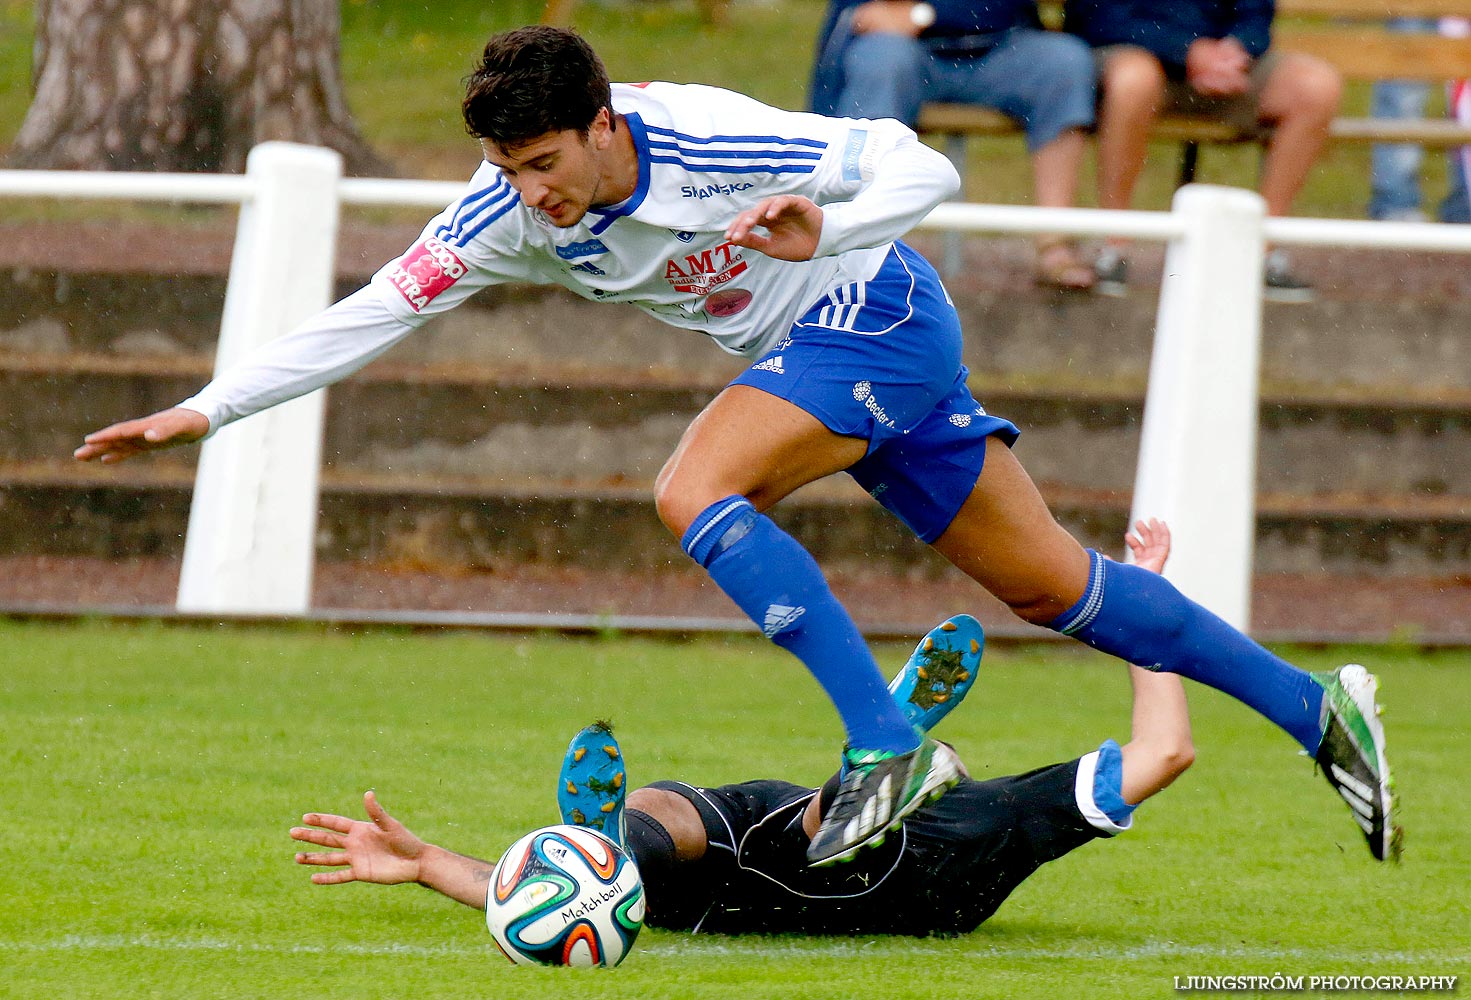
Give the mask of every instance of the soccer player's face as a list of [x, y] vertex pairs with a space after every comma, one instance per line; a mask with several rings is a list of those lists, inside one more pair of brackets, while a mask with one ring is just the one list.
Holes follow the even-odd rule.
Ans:
[[602, 114], [585, 136], [572, 129], [550, 132], [507, 150], [488, 140], [480, 140], [486, 160], [499, 168], [527, 206], [539, 210], [558, 228], [575, 226], [593, 205], [613, 203], [616, 199], [605, 197], [605, 152], [609, 129]]

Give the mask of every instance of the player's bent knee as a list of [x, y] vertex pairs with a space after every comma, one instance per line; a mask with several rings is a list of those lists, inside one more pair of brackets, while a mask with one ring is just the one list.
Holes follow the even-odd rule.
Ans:
[[1013, 613], [1030, 624], [1041, 626], [1047, 626], [1068, 610], [1073, 602], [1051, 594], [1024, 597], [1009, 597], [998, 595]]
[[1161, 763], [1169, 775], [1171, 780], [1177, 778], [1192, 766], [1196, 758], [1196, 753], [1192, 742], [1187, 740], [1167, 748], [1162, 755]]
[[656, 481], [655, 492], [655, 508], [661, 522], [677, 537], [681, 537], [707, 507], [730, 493], [698, 488], [676, 473]]
[[673, 793], [660, 789], [649, 787], [641, 787], [629, 793], [626, 802], [626, 807], [640, 811], [658, 818], [660, 807]]
[[630, 793], [627, 800], [627, 808], [651, 817], [668, 836], [677, 861], [697, 860], [704, 855], [707, 845], [707, 838], [703, 823], [698, 812], [686, 797], [668, 790], [644, 786]]

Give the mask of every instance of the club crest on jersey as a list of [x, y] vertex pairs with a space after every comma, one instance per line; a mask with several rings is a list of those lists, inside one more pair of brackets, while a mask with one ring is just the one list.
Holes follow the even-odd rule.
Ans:
[[419, 312], [436, 297], [466, 274], [469, 269], [446, 243], [436, 237], [426, 237], [415, 245], [394, 264], [388, 275], [390, 281], [415, 311]]
[[683, 243], [690, 243], [695, 239], [697, 234], [691, 231], [670, 230], [671, 235]]
[[737, 247], [728, 241], [715, 247], [679, 258], [671, 258], [666, 261], [666, 279], [674, 290], [704, 296], [746, 271], [749, 265], [742, 257]]

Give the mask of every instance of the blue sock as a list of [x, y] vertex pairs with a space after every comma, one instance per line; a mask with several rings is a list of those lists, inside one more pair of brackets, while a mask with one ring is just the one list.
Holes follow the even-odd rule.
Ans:
[[855, 748], [906, 752], [917, 747], [919, 739], [890, 695], [878, 667], [852, 619], [831, 592], [814, 559], [797, 542], [740, 496], [730, 496], [710, 506], [692, 523], [681, 542], [685, 551], [705, 568], [724, 592], [776, 643], [799, 658], [825, 690], [846, 726], [848, 743]]
[[1320, 712], [1323, 690], [1309, 674], [1280, 659], [1206, 609], [1185, 597], [1163, 577], [1133, 565], [1111, 562], [1090, 549], [1092, 565], [1088, 587], [1082, 599], [1048, 626], [1054, 630], [1075, 637], [1092, 647], [1148, 669], [1173, 672], [1223, 692], [1241, 701], [1282, 728], [1310, 753], [1316, 752], [1321, 741]]

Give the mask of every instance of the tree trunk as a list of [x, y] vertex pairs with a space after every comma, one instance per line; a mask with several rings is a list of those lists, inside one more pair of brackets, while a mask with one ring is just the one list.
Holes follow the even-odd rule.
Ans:
[[33, 100], [10, 155], [10, 165], [27, 168], [239, 172], [252, 145], [275, 138], [327, 146], [342, 152], [349, 174], [384, 174], [388, 167], [358, 135], [342, 91], [338, 57], [340, 14], [335, 0], [37, 0]]

